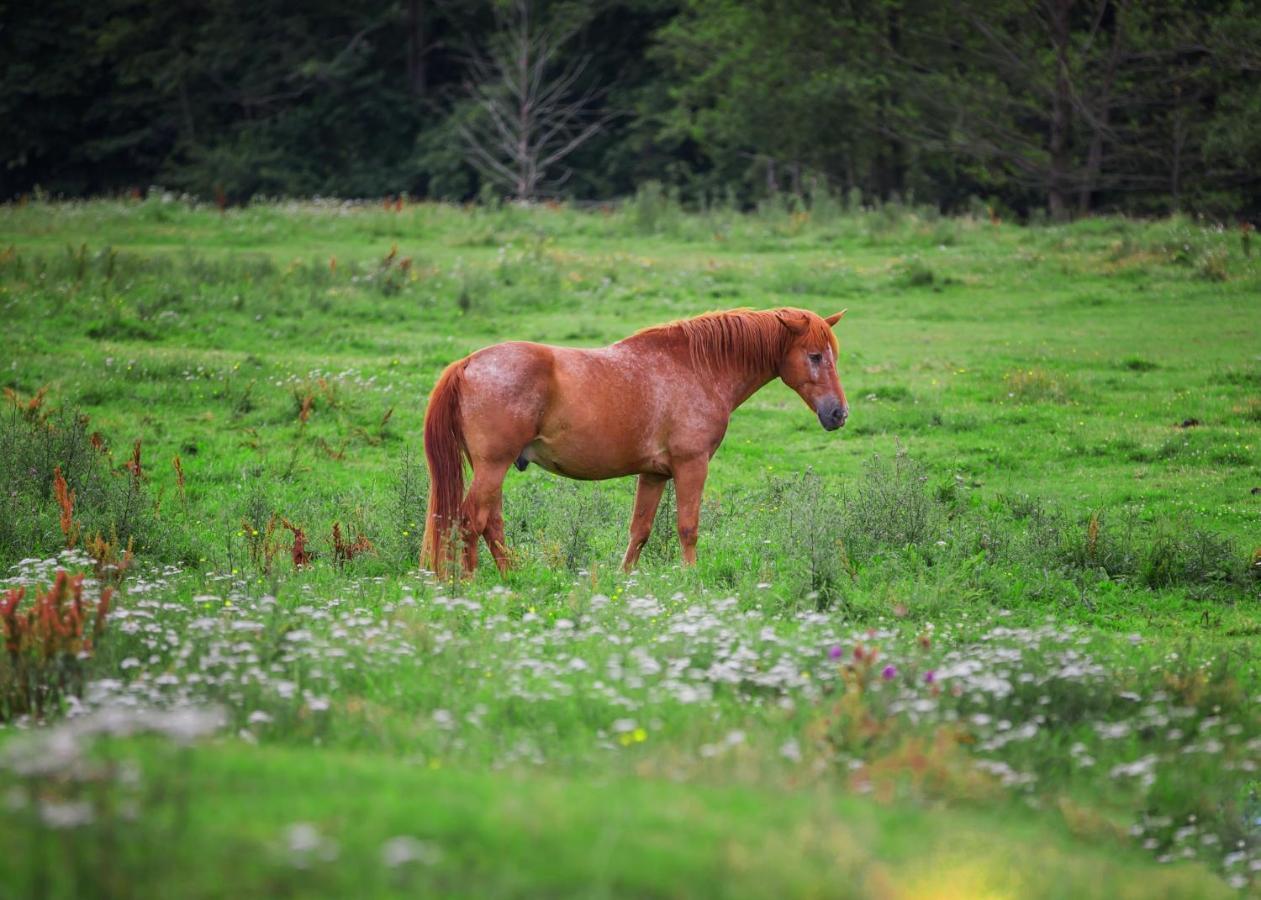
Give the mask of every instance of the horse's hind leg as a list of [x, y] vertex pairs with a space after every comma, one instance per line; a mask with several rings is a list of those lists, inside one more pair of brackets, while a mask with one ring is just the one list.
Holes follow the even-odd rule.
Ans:
[[655, 516], [667, 479], [660, 475], [639, 475], [633, 513], [630, 525], [630, 534], [628, 547], [622, 565], [623, 571], [630, 572], [637, 563], [641, 552], [649, 537]]
[[506, 574], [510, 563], [505, 541], [504, 524], [502, 513], [502, 491], [500, 491], [490, 515], [483, 535], [501, 575]]
[[463, 506], [464, 568], [466, 575], [472, 575], [476, 569], [478, 557], [478, 542], [484, 535], [501, 572], [505, 570], [507, 563], [506, 551], [503, 545], [503, 525], [501, 509], [503, 480], [511, 461], [494, 461], [476, 458], [473, 463], [474, 477]]

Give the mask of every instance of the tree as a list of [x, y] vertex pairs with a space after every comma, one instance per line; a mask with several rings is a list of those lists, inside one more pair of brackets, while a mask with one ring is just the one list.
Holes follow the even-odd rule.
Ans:
[[920, 16], [914, 27], [918, 37], [899, 74], [911, 103], [894, 126], [919, 147], [963, 158], [974, 167], [982, 184], [1003, 188], [1009, 198], [1034, 202], [1039, 194], [1053, 220], [1069, 217], [1072, 197], [1083, 189], [1082, 138], [1088, 131], [1081, 115], [1086, 99], [1095, 96], [1096, 57], [1109, 52], [1109, 45], [1096, 37], [1102, 19], [1098, 12], [1112, 0], [963, 0]]
[[555, 31], [536, 25], [532, 0], [515, 0], [507, 13], [497, 12], [497, 30], [486, 53], [475, 51], [470, 56], [470, 78], [465, 88], [474, 106], [473, 114], [458, 126], [468, 150], [468, 161], [488, 179], [511, 192], [517, 199], [530, 200], [559, 188], [573, 174], [565, 159], [601, 131], [611, 116], [598, 105], [605, 91], [583, 81], [589, 60], [584, 57], [563, 58], [561, 51], [572, 32]]
[[687, 137], [703, 148], [721, 181], [731, 182], [742, 170], [765, 186], [755, 191], [801, 193], [804, 171], [848, 188], [858, 186], [870, 195], [887, 199], [903, 190], [902, 152], [895, 137], [879, 129], [881, 115], [897, 100], [890, 81], [891, 68], [884, 52], [888, 39], [899, 40], [896, 3], [874, 0], [837, 4], [821, 0], [757, 0], [745, 3], [728, 0], [691, 0], [661, 33], [659, 54], [672, 76], [674, 105], [667, 118], [666, 134]]
[[144, 15], [120, 17], [101, 32], [97, 44], [112, 58], [120, 88], [111, 101], [116, 108], [145, 111], [149, 134], [162, 140], [165, 152], [155, 176], [164, 184], [209, 197], [219, 193], [240, 202], [257, 193], [378, 195], [387, 192], [404, 167], [419, 116], [404, 80], [393, 74], [403, 68], [404, 45], [388, 38], [398, 10], [390, 0], [347, 5], [329, 0], [311, 0], [298, 11], [282, 0], [248, 0], [208, 4], [186, 0], [144, 0]]
[[39, 186], [54, 193], [89, 194], [115, 187], [101, 173], [123, 173], [122, 178], [133, 178], [145, 169], [125, 149], [88, 146], [93, 133], [114, 138], [130, 132], [138, 123], [123, 120], [110, 104], [99, 102], [115, 88], [113, 76], [94, 47], [94, 39], [111, 14], [110, 3], [84, 5], [73, 0], [50, 0], [44, 3], [25, 3], [18, 0], [0, 0], [0, 122], [0, 201]]

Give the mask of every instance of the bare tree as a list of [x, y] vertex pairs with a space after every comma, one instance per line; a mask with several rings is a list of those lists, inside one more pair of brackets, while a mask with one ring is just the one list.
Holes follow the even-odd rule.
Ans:
[[573, 172], [565, 164], [566, 158], [605, 127], [610, 115], [598, 107], [605, 91], [582, 83], [589, 59], [584, 57], [560, 62], [560, 50], [573, 33], [540, 28], [534, 21], [532, 0], [515, 0], [506, 11], [497, 11], [498, 31], [487, 52], [474, 52], [470, 61], [471, 78], [466, 87], [476, 113], [458, 128], [469, 150], [468, 160], [487, 178], [511, 192], [517, 199], [530, 200], [557, 190]]
[[428, 93], [428, 57], [431, 46], [428, 42], [426, 31], [428, 23], [425, 0], [407, 0], [405, 31], [407, 39], [407, 75], [408, 87], [414, 96], [423, 97]]
[[1070, 130], [1072, 122], [1072, 91], [1069, 54], [1071, 37], [1070, 14], [1074, 0], [1048, 0], [1044, 3], [1049, 35], [1054, 51], [1054, 86], [1051, 99], [1049, 145], [1048, 210], [1051, 218], [1058, 222], [1068, 218], [1068, 182], [1072, 160], [1070, 144]]

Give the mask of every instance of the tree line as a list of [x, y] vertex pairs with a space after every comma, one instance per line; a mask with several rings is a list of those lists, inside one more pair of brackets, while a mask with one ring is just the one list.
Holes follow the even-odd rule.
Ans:
[[96, 0], [0, 1], [0, 197], [126, 193], [157, 184], [228, 204], [258, 195], [609, 200], [654, 182], [689, 203], [750, 205], [771, 196], [930, 204], [950, 212], [981, 203], [1013, 215], [1062, 219], [1104, 210], [1154, 214], [1185, 209], [1223, 218], [1261, 214], [1261, 8], [1248, 0], [363, 0]]

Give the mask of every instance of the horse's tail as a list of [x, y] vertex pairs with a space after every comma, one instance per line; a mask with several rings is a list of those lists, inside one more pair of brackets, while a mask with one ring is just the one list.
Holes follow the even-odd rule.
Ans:
[[448, 563], [452, 563], [452, 534], [460, 526], [460, 509], [464, 492], [464, 460], [468, 455], [460, 409], [464, 364], [463, 359], [448, 366], [439, 379], [430, 396], [424, 422], [424, 446], [430, 482], [425, 530], [421, 547], [420, 564], [444, 578]]

